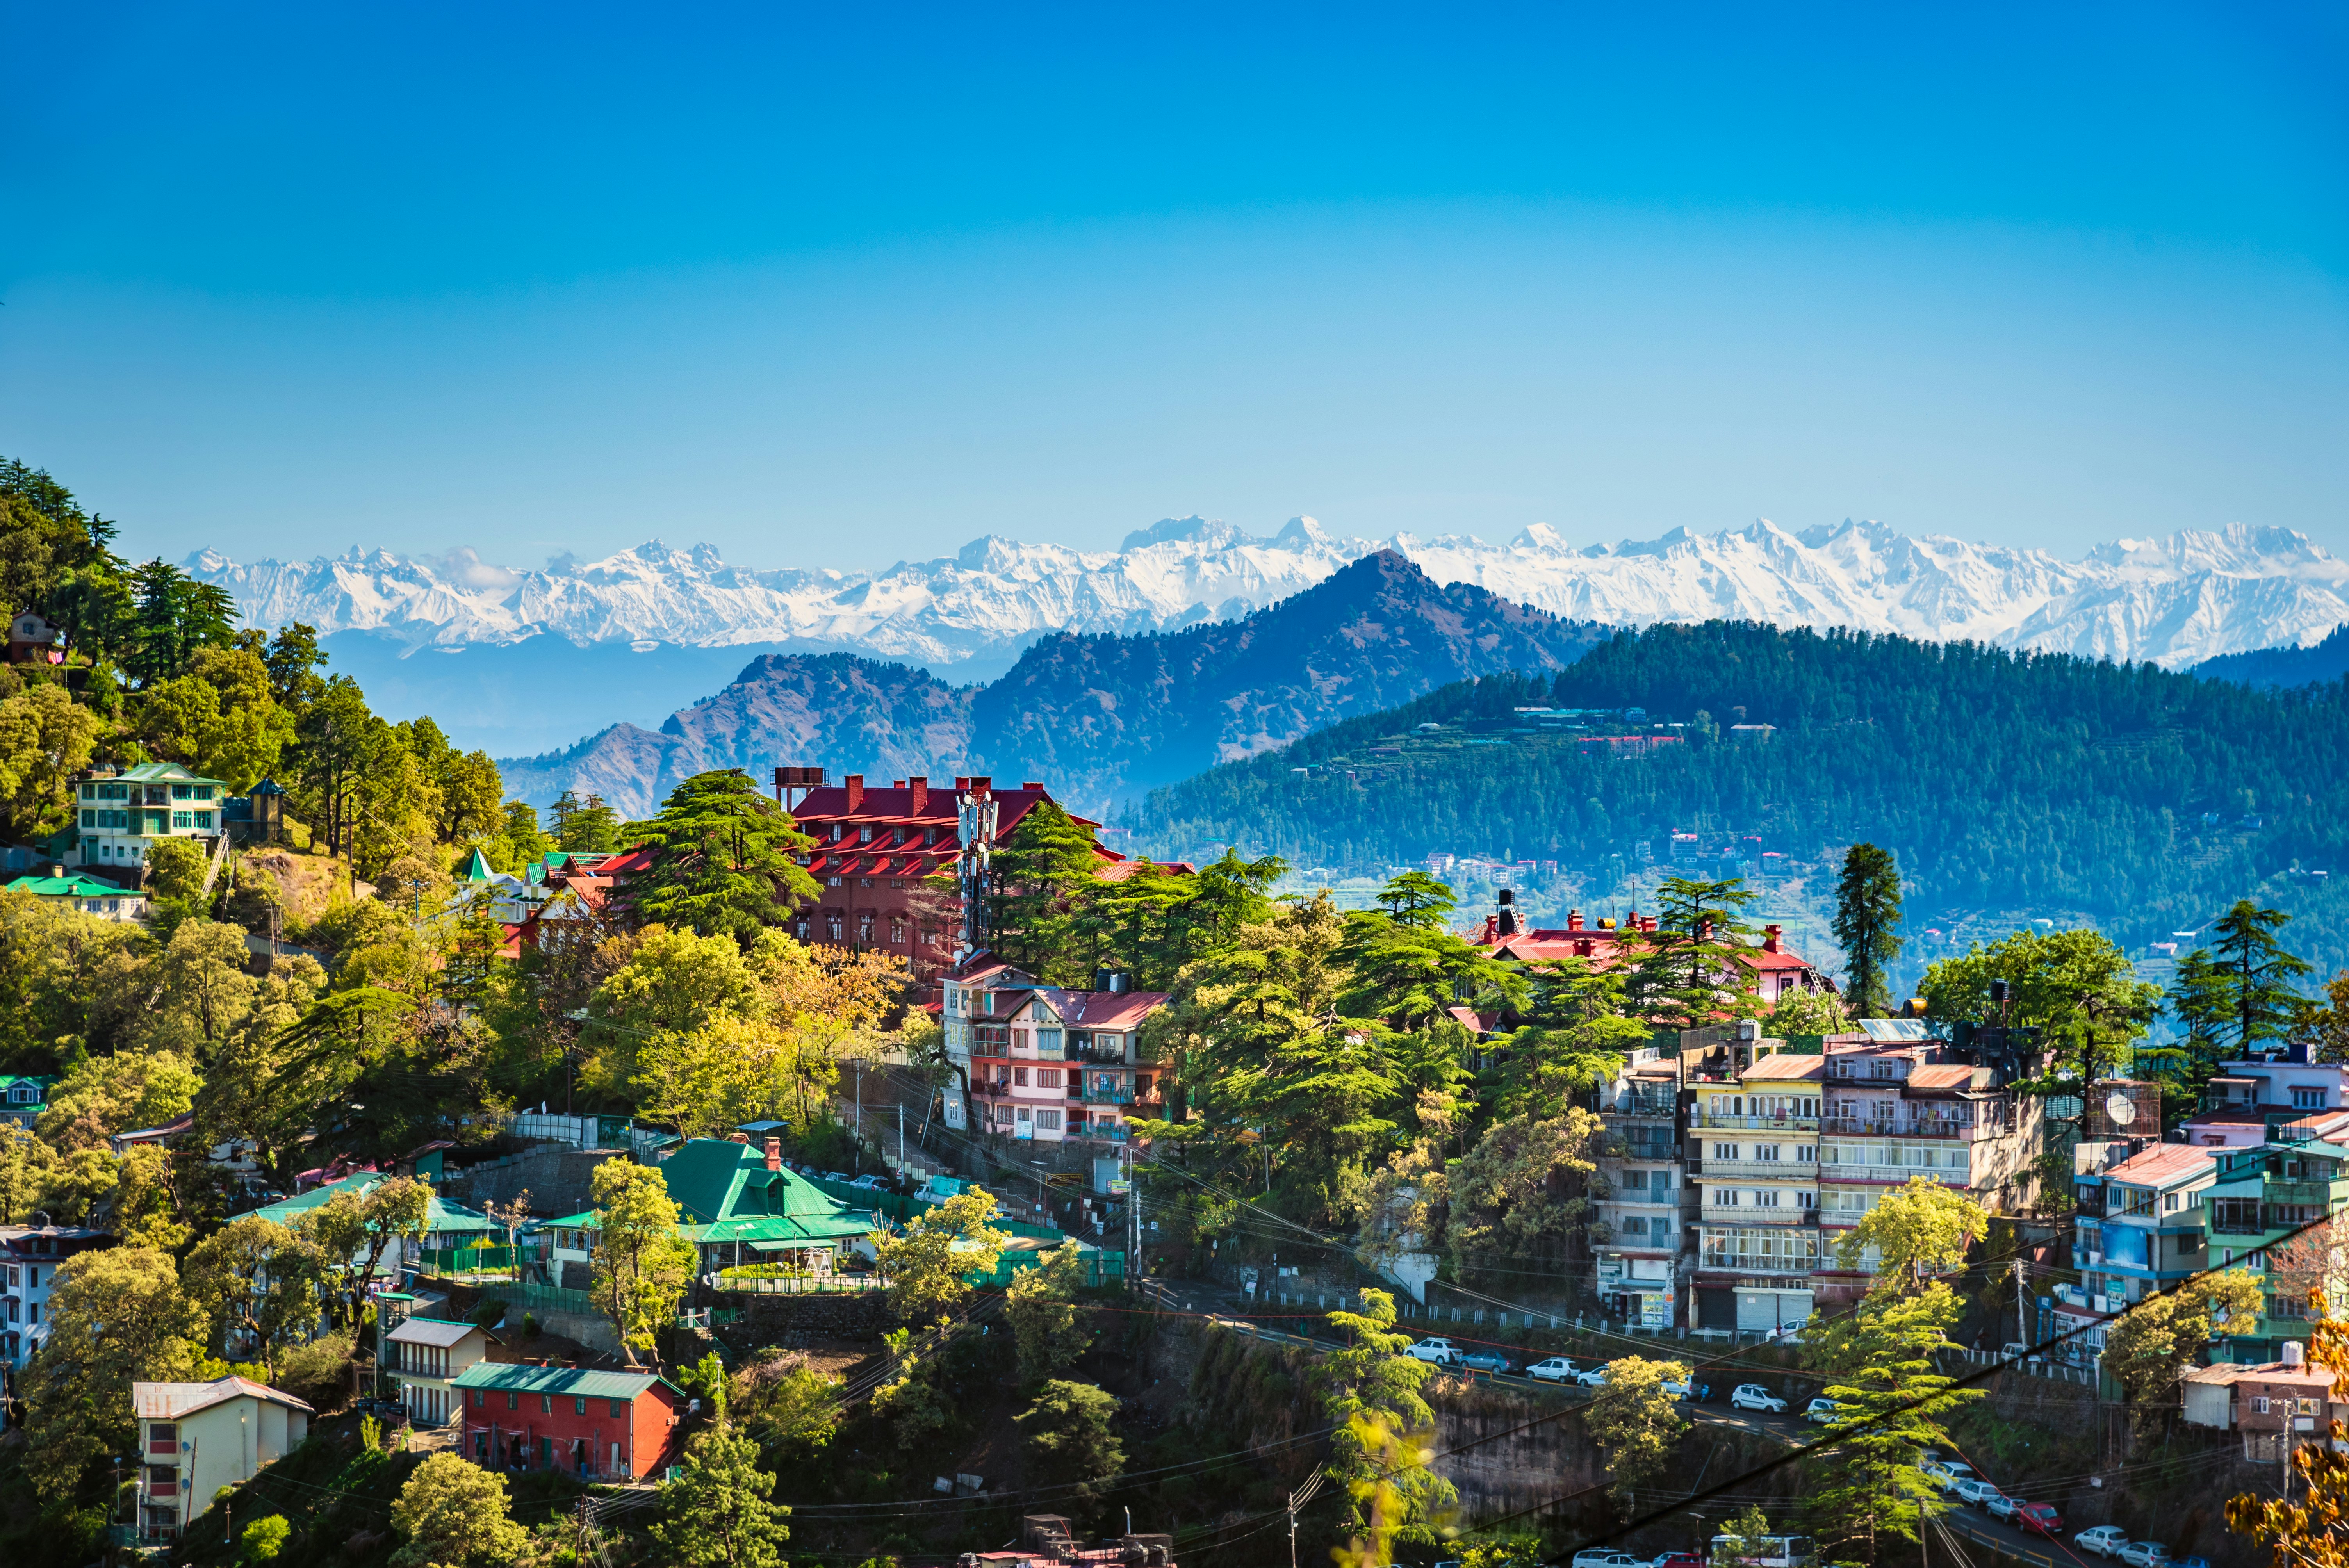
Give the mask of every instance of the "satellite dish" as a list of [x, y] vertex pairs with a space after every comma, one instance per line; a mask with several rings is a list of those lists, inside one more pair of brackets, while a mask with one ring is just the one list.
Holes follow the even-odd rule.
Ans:
[[2105, 1108], [2107, 1118], [2116, 1127], [2126, 1127], [2131, 1124], [2137, 1117], [2137, 1111], [2133, 1103], [2126, 1094], [2116, 1092], [2108, 1097]]

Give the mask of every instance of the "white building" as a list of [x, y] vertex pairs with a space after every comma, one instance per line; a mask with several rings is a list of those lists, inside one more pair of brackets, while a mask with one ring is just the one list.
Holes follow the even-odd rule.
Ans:
[[58, 1266], [76, 1254], [112, 1245], [114, 1237], [109, 1233], [83, 1227], [59, 1226], [45, 1223], [0, 1227], [0, 1358], [12, 1369], [21, 1369], [48, 1337], [49, 1298]]
[[78, 783], [78, 797], [81, 864], [102, 869], [133, 872], [143, 866], [154, 843], [168, 838], [195, 838], [209, 841], [225, 831], [224, 815], [229, 791], [224, 782], [197, 775], [177, 763], [141, 764], [117, 775], [95, 775]]
[[138, 1526], [142, 1541], [172, 1541], [210, 1506], [210, 1501], [221, 1488], [241, 1485], [306, 1439], [312, 1407], [281, 1391], [233, 1375], [212, 1383], [133, 1383], [131, 1394], [138, 1428]]

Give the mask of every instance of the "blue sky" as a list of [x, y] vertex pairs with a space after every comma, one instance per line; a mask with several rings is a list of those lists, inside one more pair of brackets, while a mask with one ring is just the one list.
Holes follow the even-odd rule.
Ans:
[[1544, 521], [1578, 541], [1873, 515], [1900, 528], [2061, 549], [2238, 520], [2297, 527], [2349, 554], [2349, 32], [2318, 8], [1547, 8], [1046, 10], [505, 7], [31, 6], [0, 7], [15, 72], [0, 104], [0, 451], [46, 466], [113, 517], [136, 552], [305, 555], [365, 544], [422, 552], [467, 545], [504, 562], [705, 538], [747, 563], [881, 566], [990, 532], [1101, 548], [1162, 515], [1202, 511], [1268, 532], [1299, 511], [1348, 532], [1512, 532]]

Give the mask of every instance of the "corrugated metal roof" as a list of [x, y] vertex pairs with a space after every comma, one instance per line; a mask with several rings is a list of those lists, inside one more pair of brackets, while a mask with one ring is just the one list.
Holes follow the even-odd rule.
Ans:
[[305, 1402], [275, 1388], [233, 1375], [211, 1383], [162, 1382], [133, 1382], [132, 1394], [135, 1418], [144, 1419], [177, 1419], [232, 1398], [249, 1397], [311, 1413], [315, 1410]]
[[1824, 1056], [1787, 1052], [1778, 1052], [1757, 1060], [1739, 1075], [1741, 1081], [1749, 1083], [1758, 1081], [1797, 1081], [1824, 1077], [1825, 1060]]
[[684, 1391], [657, 1374], [522, 1364], [479, 1362], [450, 1380], [450, 1387], [593, 1398], [632, 1399], [657, 1384], [681, 1396]]
[[385, 1337], [393, 1342], [417, 1344], [442, 1347], [453, 1346], [469, 1335], [477, 1332], [487, 1333], [473, 1324], [411, 1316], [392, 1328]]
[[2132, 1184], [2164, 1185], [2205, 1172], [2214, 1167], [2215, 1156], [2209, 1148], [2180, 1144], [2158, 1144], [2105, 1171], [2105, 1180]]

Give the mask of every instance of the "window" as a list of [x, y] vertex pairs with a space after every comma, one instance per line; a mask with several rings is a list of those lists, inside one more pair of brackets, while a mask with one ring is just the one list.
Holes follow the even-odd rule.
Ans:
[[2255, 1397], [2251, 1402], [2255, 1413], [2264, 1415], [2270, 1413], [2270, 1399], [2264, 1397]]
[[177, 1452], [179, 1444], [176, 1423], [167, 1422], [156, 1422], [150, 1425], [148, 1448], [150, 1452]]
[[1017, 1121], [1023, 1123], [1031, 1122], [1031, 1111], [1030, 1108], [1024, 1106], [1015, 1108], [1015, 1118]]
[[1816, 1149], [1809, 1145], [1801, 1145], [1796, 1148], [1796, 1162], [1814, 1163], [1816, 1159]]
[[485, 1402], [485, 1391], [478, 1389], [471, 1390], [471, 1403], [476, 1408], [481, 1408]]
[[507, 1408], [515, 1409], [519, 1408], [519, 1397], [518, 1392], [509, 1391], [507, 1395]]
[[1013, 1080], [1016, 1087], [1029, 1087], [1030, 1082], [1030, 1069], [1025, 1067], [1014, 1067], [1013, 1071]]
[[574, 1414], [583, 1417], [587, 1414], [587, 1400], [585, 1397], [574, 1397]]
[[1757, 1190], [1753, 1194], [1755, 1207], [1780, 1207], [1781, 1193], [1776, 1190]]
[[810, 921], [804, 916], [799, 916], [794, 923], [794, 932], [795, 939], [802, 943], [806, 942], [810, 934]]
[[1645, 1236], [1648, 1233], [1648, 1222], [1645, 1217], [1634, 1215], [1624, 1220], [1622, 1226], [1623, 1233], [1627, 1236]]
[[2165, 1212], [2177, 1212], [2180, 1208], [2181, 1194], [2173, 1191], [2164, 1194], [2163, 1207]]
[[905, 922], [902, 916], [891, 916], [891, 934], [890, 940], [893, 944], [903, 945], [905, 940]]
[[1739, 1199], [1736, 1190], [1724, 1188], [1715, 1188], [1712, 1193], [1713, 1202], [1717, 1206], [1737, 1206]]
[[1048, 1088], [1058, 1088], [1061, 1087], [1061, 1070], [1053, 1068], [1038, 1068], [1037, 1073], [1037, 1087]]
[[[837, 944], [843, 940], [843, 923], [842, 915], [835, 912], [826, 913], [825, 919], [828, 940]], [[838, 879], [834, 879], [834, 885], [838, 885]]]
[[1795, 1194], [1795, 1206], [1805, 1209], [1815, 1208], [1815, 1194], [1807, 1191], [1798, 1191]]
[[863, 913], [859, 919], [859, 943], [870, 945], [874, 940], [874, 918], [871, 913]]
[[1040, 1130], [1059, 1130], [1061, 1124], [1061, 1112], [1057, 1109], [1040, 1109], [1036, 1114], [1036, 1124]]
[[1735, 1161], [1738, 1157], [1736, 1143], [1717, 1143], [1713, 1144], [1712, 1158], [1720, 1161]]
[[1783, 1146], [1775, 1144], [1755, 1145], [1754, 1156], [1757, 1161], [1775, 1162], [1781, 1160]]
[[2321, 1087], [2303, 1087], [2296, 1086], [2291, 1088], [2291, 1103], [2296, 1109], [2322, 1109], [2324, 1104], [2324, 1089]]
[[542, 1394], [541, 1398], [541, 1408], [542, 1413], [552, 1413], [553, 1407], [551, 1395]]
[[195, 813], [185, 810], [174, 810], [171, 814], [171, 826], [175, 829], [192, 829], [195, 825]]
[[615, 1418], [624, 1418], [627, 1416], [629, 1408], [627, 1400], [613, 1399], [609, 1403], [609, 1415]]

